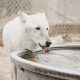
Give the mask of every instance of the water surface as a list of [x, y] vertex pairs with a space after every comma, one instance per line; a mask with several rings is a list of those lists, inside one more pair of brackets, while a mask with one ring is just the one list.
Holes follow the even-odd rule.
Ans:
[[54, 51], [50, 51], [49, 53], [37, 53], [29, 54], [31, 53], [23, 55], [22, 57], [25, 59], [38, 63], [49, 66], [54, 67], [67, 69], [70, 70], [68, 69], [80, 72], [80, 50], [52, 50]]

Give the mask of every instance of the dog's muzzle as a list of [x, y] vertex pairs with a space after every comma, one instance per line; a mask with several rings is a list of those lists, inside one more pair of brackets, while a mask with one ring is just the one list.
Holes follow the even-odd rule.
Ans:
[[51, 42], [46, 41], [46, 45], [44, 46], [43, 47], [40, 43], [39, 45], [42, 49], [43, 51], [47, 53], [48, 51], [49, 53], [50, 48], [49, 48], [51, 44]]

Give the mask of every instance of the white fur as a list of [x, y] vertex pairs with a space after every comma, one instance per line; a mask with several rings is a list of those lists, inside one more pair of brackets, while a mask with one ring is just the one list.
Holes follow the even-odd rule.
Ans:
[[[39, 43], [44, 46], [46, 41], [49, 41], [49, 37], [47, 28], [49, 28], [49, 26], [48, 22], [44, 13], [38, 13], [33, 15], [29, 15], [25, 13], [20, 11], [18, 14], [20, 15], [9, 22], [4, 26], [3, 35], [3, 39], [4, 47], [8, 50], [6, 51], [10, 52], [18, 50], [23, 50], [28, 49], [34, 51], [40, 49], [39, 45], [38, 45]], [[37, 30], [34, 28], [39, 27], [40, 27], [40, 30]]]

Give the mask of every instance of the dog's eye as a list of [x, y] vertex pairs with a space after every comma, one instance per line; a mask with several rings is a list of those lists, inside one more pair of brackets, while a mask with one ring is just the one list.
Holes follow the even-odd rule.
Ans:
[[49, 28], [45, 29], [48, 30], [48, 29]]
[[40, 30], [40, 27], [36, 27], [35, 29]]

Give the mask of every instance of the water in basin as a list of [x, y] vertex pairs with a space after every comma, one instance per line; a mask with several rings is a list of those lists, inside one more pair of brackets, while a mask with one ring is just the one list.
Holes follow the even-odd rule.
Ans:
[[48, 66], [53, 67], [62, 68], [70, 70], [69, 69], [71, 70], [80, 72], [80, 50], [52, 50], [54, 51], [50, 51], [49, 53], [40, 53], [26, 54], [22, 56], [22, 58], [32, 61], [38, 63]]

